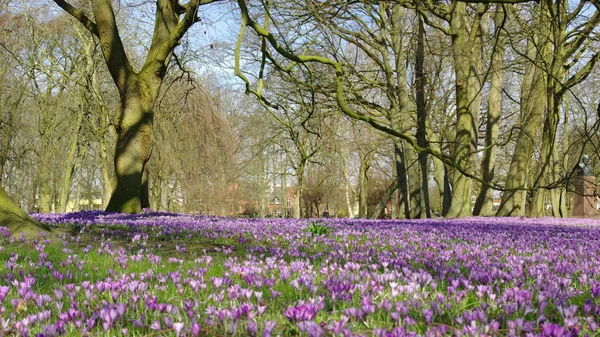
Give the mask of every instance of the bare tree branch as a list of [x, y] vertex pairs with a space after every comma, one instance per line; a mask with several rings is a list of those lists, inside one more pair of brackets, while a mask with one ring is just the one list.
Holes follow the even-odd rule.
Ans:
[[99, 34], [97, 26], [93, 21], [91, 21], [83, 11], [75, 7], [63, 0], [53, 0], [56, 4], [69, 14], [79, 21], [83, 26], [93, 34], [99, 38]]

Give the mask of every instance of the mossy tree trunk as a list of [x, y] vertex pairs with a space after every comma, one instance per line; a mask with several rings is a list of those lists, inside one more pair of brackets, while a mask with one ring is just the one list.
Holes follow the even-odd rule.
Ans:
[[[469, 33], [469, 24], [467, 14], [467, 4], [463, 2], [454, 2], [450, 23], [451, 28], [456, 87], [456, 108], [457, 112], [456, 133], [453, 155], [455, 164], [465, 172], [472, 172], [472, 155], [476, 148], [477, 141], [476, 137], [475, 122], [472, 111], [474, 99], [472, 89], [469, 84], [472, 83], [471, 77], [472, 55], [474, 43], [474, 37], [478, 34]], [[464, 217], [471, 214], [471, 180], [459, 171], [455, 170], [454, 174], [451, 205], [447, 217]], [[470, 24], [472, 30], [479, 30], [479, 22], [474, 22]], [[481, 18], [482, 13], [478, 13], [478, 19]]]
[[[504, 21], [504, 15], [502, 9], [498, 8], [495, 14], [494, 21], [494, 28], [498, 33], [498, 39], [492, 52], [492, 56], [490, 72], [491, 77], [488, 98], [488, 107], [484, 148], [481, 169], [481, 179], [485, 182], [493, 182], [495, 175], [495, 165], [498, 146], [499, 125], [502, 108], [502, 102], [504, 55], [504, 37], [501, 33], [501, 26]], [[482, 184], [479, 191], [475, 204], [473, 214], [486, 216], [493, 215], [493, 201], [492, 190], [486, 185]]]
[[29, 236], [37, 236], [42, 232], [47, 232], [51, 229], [47, 225], [43, 225], [32, 218], [24, 211], [16, 205], [3, 188], [0, 191], [0, 226], [8, 228], [11, 234], [14, 235], [21, 233], [25, 233]]
[[110, 211], [133, 213], [140, 212], [143, 207], [149, 206], [148, 202], [147, 173], [147, 163], [151, 156], [153, 123], [153, 107], [173, 51], [189, 28], [199, 20], [197, 16], [199, 6], [213, 2], [211, 1], [192, 0], [183, 7], [177, 1], [163, 0], [156, 0], [156, 12], [153, 36], [145, 62], [139, 71], [134, 70], [126, 54], [116, 23], [112, 2], [108, 0], [91, 0], [94, 21], [87, 17], [85, 13], [63, 0], [53, 0], [57, 5], [80, 21], [82, 25], [99, 38], [101, 49], [109, 71], [120, 95], [120, 100], [115, 123], [117, 131], [117, 138], [114, 162], [116, 181], [111, 197], [106, 209]]
[[564, 98], [569, 89], [587, 78], [598, 59], [598, 53], [592, 55], [587, 62], [574, 71], [568, 72], [579, 57], [588, 51], [586, 45], [591, 33], [600, 22], [600, 12], [596, 11], [581, 28], [570, 28], [575, 26], [573, 13], [569, 13], [569, 1], [557, 0], [542, 13], [543, 22], [542, 33], [548, 36], [549, 51], [545, 56], [542, 68], [548, 73], [545, 85], [545, 91], [547, 108], [545, 116], [542, 137], [541, 154], [539, 164], [540, 168], [533, 183], [533, 187], [538, 187], [533, 193], [529, 216], [536, 217], [547, 215], [546, 201], [550, 202], [553, 216], [560, 216], [560, 189], [556, 188], [547, 189], [551, 186], [556, 186], [561, 176], [567, 176], [569, 170], [563, 170], [560, 165], [557, 144], [557, 135], [561, 117]]
[[142, 200], [149, 200], [144, 198], [143, 177], [147, 162], [150, 158], [152, 145], [152, 132], [153, 112], [152, 108], [156, 95], [143, 95], [141, 91], [141, 84], [139, 79], [134, 79], [121, 98], [120, 117], [117, 123], [117, 141], [114, 161], [116, 176], [116, 185], [106, 209], [110, 211], [133, 213], [139, 213], [144, 206]]
[[[505, 186], [508, 190], [503, 193], [500, 207], [497, 213], [498, 216], [525, 216], [526, 192], [531, 161], [537, 132], [542, 119], [546, 105], [544, 91], [545, 73], [532, 63], [528, 63], [525, 68], [525, 72], [521, 87], [520, 127], [509, 169], [507, 173]], [[540, 61], [546, 47], [537, 48], [540, 42], [536, 44], [532, 38], [528, 39], [527, 54], [531, 59]]]

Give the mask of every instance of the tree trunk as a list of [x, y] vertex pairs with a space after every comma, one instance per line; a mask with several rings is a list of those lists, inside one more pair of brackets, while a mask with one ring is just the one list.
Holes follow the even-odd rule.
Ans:
[[[107, 143], [105, 137], [105, 132], [101, 131], [100, 130], [99, 137], [100, 135], [99, 142], [100, 158], [101, 162], [100, 164], [103, 184], [102, 186], [103, 190], [102, 193], [103, 205], [103, 209], [107, 206], [111, 196], [114, 189], [114, 183], [115, 179], [113, 174], [108, 153]], [[103, 115], [101, 123], [101, 130], [108, 130], [108, 126], [105, 120], [108, 116]]]
[[76, 187], [74, 204], [73, 211], [77, 212], [80, 211], [81, 190], [81, 185], [79, 182]]
[[[456, 107], [457, 111], [456, 134], [454, 145], [454, 161], [459, 168], [467, 172], [471, 172], [471, 158], [476, 143], [473, 114], [470, 108], [472, 102], [469, 88], [470, 78], [472, 40], [468, 40], [466, 4], [458, 1], [454, 6], [451, 23], [453, 35], [452, 39], [456, 86]], [[447, 217], [464, 217], [471, 214], [471, 180], [455, 168], [452, 189], [452, 202]], [[471, 28], [478, 29], [478, 25]]]
[[148, 204], [147, 184], [143, 187], [145, 169], [151, 153], [153, 106], [173, 52], [183, 36], [196, 21], [198, 8], [202, 4], [198, 1], [189, 2], [185, 8], [184, 16], [180, 22], [182, 8], [176, 1], [162, 0], [156, 1], [156, 10], [153, 36], [141, 71], [136, 72], [125, 51], [117, 26], [112, 2], [108, 0], [100, 0], [90, 1], [95, 22], [91, 22], [84, 12], [62, 1], [55, 0], [56, 4], [81, 22], [88, 30], [99, 38], [100, 46], [108, 69], [120, 95], [120, 101], [116, 126], [117, 130], [117, 139], [114, 163], [116, 178], [116, 184], [106, 209], [110, 211], [137, 213]]
[[52, 211], [52, 196], [50, 182], [51, 177], [50, 164], [50, 151], [48, 148], [49, 146], [45, 140], [42, 140], [42, 144], [40, 152], [40, 161], [38, 169], [38, 184], [39, 188], [38, 193], [38, 203], [39, 211], [43, 213], [48, 213]]
[[8, 161], [9, 155], [10, 146], [13, 140], [14, 136], [14, 131], [13, 126], [15, 115], [19, 106], [22, 102], [22, 99], [26, 91], [26, 87], [24, 86], [19, 89], [19, 93], [16, 98], [14, 102], [8, 110], [7, 125], [4, 136], [0, 145], [0, 185], [2, 185], [4, 181], [5, 166]]
[[296, 190], [295, 194], [294, 213], [294, 218], [300, 218], [302, 215], [301, 208], [302, 196], [304, 181], [304, 173], [306, 166], [306, 159], [301, 159], [296, 170], [297, 182]]
[[65, 170], [61, 184], [61, 188], [59, 198], [59, 212], [66, 212], [68, 202], [77, 160], [78, 144], [79, 135], [82, 129], [83, 121], [84, 111], [80, 111], [77, 116], [71, 137], [65, 165]]
[[[569, 96], [565, 96], [564, 103], [564, 109], [562, 149], [563, 158], [562, 159], [562, 163], [568, 164], [570, 157], [568, 151], [570, 142], [569, 141], [570, 136], [569, 125], [569, 117], [570, 101]], [[568, 210], [567, 199], [567, 188], [565, 183], [565, 186], [561, 186], [560, 190], [559, 205], [558, 213], [555, 216], [564, 218], [569, 216]], [[565, 169], [562, 174], [566, 177], [571, 172], [565, 172]]]
[[35, 220], [17, 206], [8, 195], [3, 187], [0, 191], [0, 226], [8, 228], [12, 236], [22, 233], [26, 233], [29, 237], [37, 237], [42, 232], [49, 232], [50, 228], [46, 225], [40, 223]]
[[144, 165], [144, 168], [142, 176], [141, 197], [141, 205], [142, 209], [147, 208], [151, 208], [150, 200], [149, 179], [150, 174], [149, 173], [149, 169], [148, 165]]
[[[521, 85], [520, 128], [510, 166], [506, 178], [505, 188], [507, 189], [503, 194], [497, 216], [521, 216], [525, 215], [526, 194], [530, 165], [537, 133], [546, 107], [545, 82], [545, 73], [537, 66], [530, 62], [526, 65], [524, 78]], [[527, 45], [527, 56], [536, 62], [542, 62], [547, 44], [540, 41], [535, 42], [529, 38]], [[536, 40], [546, 38], [538, 36]]]
[[423, 198], [421, 177], [421, 172], [418, 159], [418, 155], [412, 146], [407, 146], [403, 144], [405, 156], [405, 160], [407, 164], [408, 182], [409, 195], [410, 213], [409, 218], [420, 218], [425, 216], [424, 202]]
[[[547, 107], [543, 130], [540, 164], [537, 166], [541, 168], [533, 186], [544, 185], [548, 186], [555, 184], [559, 178], [560, 167], [557, 161], [558, 155], [556, 148], [556, 139], [558, 127], [560, 122], [561, 106], [566, 91], [563, 86], [569, 87], [565, 65], [569, 62], [564, 42], [567, 38], [567, 2], [557, 1], [551, 9], [544, 5], [540, 8], [542, 24], [540, 34], [550, 37], [546, 40], [547, 47], [543, 49], [549, 51], [543, 54], [545, 69], [548, 73], [545, 90]], [[544, 206], [547, 198], [551, 202], [553, 214], [559, 214], [558, 191], [554, 189], [548, 190], [537, 189], [534, 193], [532, 204], [539, 207], [530, 209], [530, 216], [541, 216], [546, 215]]]
[[384, 213], [386, 206], [390, 200], [392, 196], [397, 189], [398, 185], [397, 184], [397, 180], [393, 180], [391, 184], [386, 188], [379, 202], [376, 206], [372, 213], [371, 212], [370, 218], [374, 219], [378, 219], [383, 218]]
[[[491, 77], [490, 86], [488, 97], [488, 111], [486, 125], [485, 143], [481, 168], [482, 173], [481, 177], [484, 182], [493, 183], [495, 174], [495, 164], [498, 145], [499, 124], [502, 108], [503, 73], [504, 61], [504, 49], [503, 34], [499, 34], [493, 51], [490, 72]], [[478, 194], [474, 208], [473, 215], [480, 215], [489, 216], [493, 214], [493, 198], [491, 189], [487, 185], [482, 185]], [[503, 11], [498, 9], [494, 18], [495, 30], [500, 31], [502, 23], [504, 19]]]
[[288, 217], [287, 203], [288, 197], [287, 186], [287, 182], [286, 177], [285, 170], [286, 169], [282, 170], [281, 179], [281, 183], [280, 200], [280, 204], [279, 208], [280, 212], [280, 216], [286, 218]]
[[120, 116], [117, 123], [117, 138], [114, 163], [116, 178], [116, 185], [106, 208], [107, 211], [130, 213], [139, 213], [148, 202], [147, 183], [143, 189], [143, 175], [151, 155], [153, 114], [152, 107], [154, 103], [155, 95], [143, 95], [140, 91], [140, 83], [139, 79], [133, 79], [126, 92], [122, 95], [119, 112]]
[[151, 177], [152, 181], [151, 188], [152, 193], [151, 204], [151, 208], [158, 211], [162, 209], [161, 205], [161, 201], [163, 180], [162, 176], [156, 175], [155, 175]]
[[[48, 104], [39, 99], [38, 103], [41, 109], [41, 124], [40, 137], [39, 160], [37, 176], [38, 185], [39, 187], [37, 204], [41, 213], [50, 213], [54, 208], [52, 204], [51, 171], [52, 164], [51, 160], [54, 154], [55, 149], [50, 142], [53, 138], [55, 127], [55, 118], [51, 117], [50, 108], [41, 106], [43, 104]], [[49, 96], [50, 92], [45, 94]]]
[[[392, 127], [396, 130], [412, 130], [415, 126], [414, 110], [411, 109], [411, 99], [409, 95], [409, 89], [407, 75], [407, 66], [405, 49], [408, 47], [403, 23], [405, 19], [403, 7], [399, 4], [390, 4], [391, 9], [384, 6], [380, 6], [380, 16], [389, 18], [389, 24], [381, 24], [381, 33], [385, 38], [389, 34], [389, 46], [381, 44], [379, 51], [381, 52], [383, 69], [388, 89], [387, 94], [390, 104], [388, 118]], [[411, 218], [413, 211], [418, 217], [422, 211], [420, 187], [420, 173], [418, 165], [413, 165], [417, 160], [417, 155], [412, 147], [407, 148], [402, 140], [396, 139], [394, 143], [397, 183], [399, 187], [398, 209], [399, 217]]]
[[0, 147], [0, 186], [4, 181], [4, 170], [6, 164], [8, 160], [9, 151], [13, 136], [13, 130], [12, 126], [13, 122], [13, 113], [11, 108], [8, 113], [9, 113], [8, 120], [8, 126]]
[[343, 168], [342, 168], [344, 176], [345, 184], [345, 192], [346, 202], [348, 210], [348, 216], [353, 219], [356, 215], [355, 210], [356, 205], [355, 194], [356, 194], [354, 189], [352, 186], [349, 173], [347, 158], [344, 158]]
[[[445, 164], [438, 158], [432, 156], [432, 160], [434, 169], [433, 174], [433, 178], [437, 186], [438, 198], [439, 203], [433, 207], [441, 214], [445, 214], [444, 210], [445, 186]], [[437, 136], [433, 131], [429, 125], [426, 125], [427, 129], [427, 137], [429, 140], [429, 146], [438, 153], [442, 153], [441, 149], [439, 145], [439, 140]]]
[[451, 182], [450, 169], [444, 164], [444, 181], [443, 179], [444, 186], [443, 191], [442, 210], [442, 214], [444, 217], [447, 216], [452, 204], [453, 194], [452, 186]]
[[394, 143], [395, 160], [396, 176], [398, 188], [398, 208], [397, 210], [398, 214], [398, 218], [410, 218], [409, 187], [408, 187], [405, 155], [402, 146], [401, 142], [397, 140]]
[[[471, 49], [471, 60], [469, 82], [469, 108], [472, 115], [473, 149], [470, 160], [470, 168], [473, 173], [481, 171], [482, 167], [481, 158], [479, 152], [479, 129], [481, 109], [483, 98], [482, 94], [484, 81], [483, 60], [484, 44], [488, 39], [487, 35], [483, 38], [489, 29], [489, 20], [487, 15], [482, 15], [479, 21], [477, 36]], [[471, 180], [471, 190], [470, 197], [472, 202], [472, 197], [475, 193], [480, 194], [484, 186], [479, 181]], [[471, 202], [470, 206], [474, 211], [475, 203]]]
[[366, 218], [368, 213], [368, 171], [370, 167], [371, 163], [370, 164], [369, 154], [361, 159], [359, 174], [359, 214], [358, 214], [360, 218]]
[[[425, 57], [424, 46], [424, 25], [422, 17], [418, 16], [418, 29], [415, 74], [416, 98], [417, 122], [417, 131], [416, 136], [417, 144], [425, 149], [428, 145], [426, 136], [427, 130], [427, 115], [425, 97], [425, 90], [426, 80], [424, 70], [424, 61]], [[423, 215], [431, 219], [431, 211], [429, 193], [429, 178], [428, 155], [423, 152], [418, 154], [419, 167], [421, 174], [420, 180], [421, 202], [420, 208], [424, 211]]]

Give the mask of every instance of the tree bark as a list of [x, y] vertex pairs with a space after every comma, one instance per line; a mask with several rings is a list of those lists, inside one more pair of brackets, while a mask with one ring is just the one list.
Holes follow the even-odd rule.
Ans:
[[108, 211], [131, 213], [139, 213], [145, 205], [142, 200], [147, 201], [147, 189], [143, 188], [143, 174], [151, 154], [152, 140], [152, 128], [153, 116], [152, 107], [156, 96], [143, 95], [140, 91], [141, 82], [134, 78], [121, 98], [120, 117], [117, 123], [117, 139], [114, 162], [116, 177], [116, 185], [106, 209]]
[[[475, 39], [471, 49], [471, 60], [469, 82], [469, 108], [472, 115], [473, 149], [470, 160], [471, 172], [475, 173], [482, 170], [482, 164], [479, 149], [479, 129], [481, 109], [483, 98], [482, 94], [484, 81], [483, 60], [484, 44], [488, 39], [487, 35], [483, 38], [489, 29], [489, 20], [487, 14], [481, 14], [479, 21], [479, 25]], [[470, 199], [476, 194], [480, 194], [484, 186], [478, 181], [471, 179]], [[473, 210], [473, 215], [476, 202], [471, 202], [470, 206]]]
[[[515, 144], [515, 148], [507, 175], [505, 187], [508, 190], [503, 193], [501, 203], [497, 215], [500, 216], [525, 216], [526, 193], [525, 189], [527, 188], [530, 165], [537, 131], [541, 122], [546, 105], [545, 88], [545, 76], [542, 70], [533, 64], [529, 62], [526, 66], [524, 78], [521, 85], [520, 130]], [[530, 38], [528, 44], [528, 56], [533, 60], [541, 61], [544, 48], [540, 49]]]
[[[426, 123], [427, 119], [427, 115], [425, 97], [425, 91], [426, 79], [424, 69], [425, 52], [424, 49], [424, 25], [422, 17], [419, 14], [418, 21], [417, 48], [416, 52], [415, 73], [416, 99], [417, 121], [417, 131], [416, 136], [417, 144], [425, 149], [428, 145], [427, 138], [427, 127]], [[429, 178], [428, 155], [421, 151], [418, 155], [419, 166], [421, 174], [420, 180], [421, 184], [421, 208], [424, 212], [424, 217], [431, 218], [431, 210], [429, 194]]]
[[[492, 55], [490, 74], [491, 76], [490, 87], [488, 97], [488, 109], [483, 157], [481, 168], [482, 173], [481, 177], [484, 182], [493, 182], [495, 174], [495, 164], [498, 145], [499, 125], [502, 107], [503, 72], [504, 62], [504, 50], [503, 33], [498, 35]], [[475, 203], [473, 214], [478, 215], [489, 216], [493, 214], [493, 198], [491, 189], [485, 185], [481, 185], [480, 190]], [[495, 14], [494, 20], [495, 30], [500, 33], [501, 27], [504, 20], [504, 15], [502, 10], [499, 8]]]
[[401, 142], [398, 140], [394, 142], [394, 147], [396, 175], [397, 182], [398, 188], [398, 201], [397, 205], [398, 218], [410, 218], [409, 188], [408, 185], [407, 176], [406, 161], [404, 151], [403, 151]]
[[[472, 168], [471, 157], [475, 148], [476, 138], [473, 115], [471, 108], [472, 98], [469, 86], [471, 73], [471, 58], [473, 43], [469, 38], [467, 25], [466, 2], [455, 2], [450, 25], [453, 33], [452, 39], [456, 86], [456, 107], [457, 111], [456, 134], [454, 146], [454, 160], [457, 166], [466, 172], [470, 172]], [[471, 214], [471, 180], [456, 169], [454, 173], [451, 207], [448, 212], [447, 217], [464, 217]], [[473, 25], [472, 29], [479, 29], [478, 25]]]

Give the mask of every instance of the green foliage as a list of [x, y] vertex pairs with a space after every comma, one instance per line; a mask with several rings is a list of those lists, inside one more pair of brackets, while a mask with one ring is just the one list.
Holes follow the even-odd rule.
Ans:
[[306, 230], [308, 232], [312, 234], [313, 235], [325, 235], [329, 233], [330, 229], [327, 225], [323, 223], [313, 222], [309, 222], [308, 226]]

